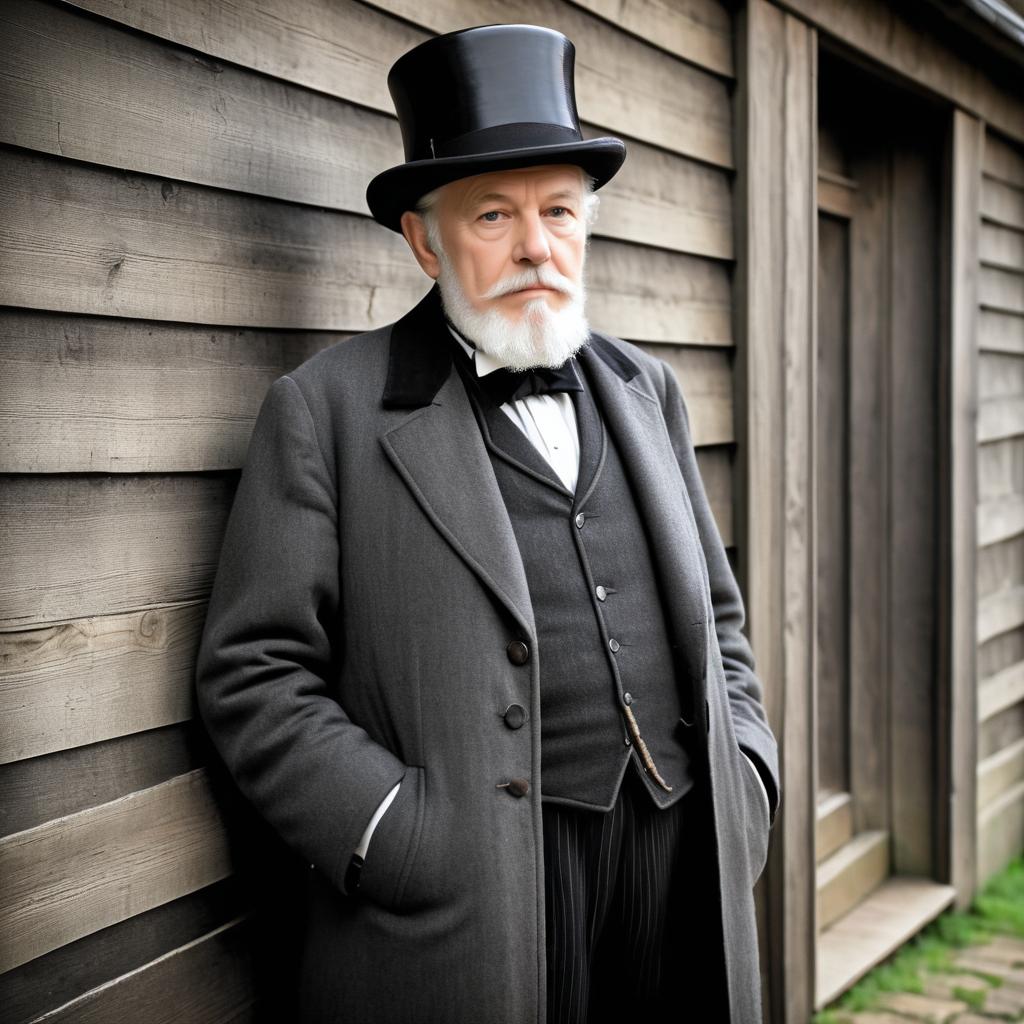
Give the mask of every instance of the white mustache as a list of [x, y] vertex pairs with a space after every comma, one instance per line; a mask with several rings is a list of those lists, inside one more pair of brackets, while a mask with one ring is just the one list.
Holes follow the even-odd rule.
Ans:
[[492, 299], [531, 287], [547, 287], [575, 298], [578, 288], [573, 282], [553, 269], [543, 264], [527, 269], [501, 281], [484, 294], [484, 299]]

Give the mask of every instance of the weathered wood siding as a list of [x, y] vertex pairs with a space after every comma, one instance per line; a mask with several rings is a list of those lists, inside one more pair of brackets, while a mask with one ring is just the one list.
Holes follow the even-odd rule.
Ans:
[[978, 387], [978, 505], [977, 509], [978, 749], [977, 785], [978, 837], [977, 877], [979, 884], [1024, 850], [1024, 150], [989, 127], [983, 140], [979, 208], [977, 301]]
[[495, 21], [526, 21], [561, 29], [576, 42], [578, 99], [587, 135], [612, 132], [627, 138], [630, 159], [605, 190], [589, 265], [592, 322], [667, 358], [688, 397], [704, 477], [726, 544], [733, 541], [733, 24], [726, 5], [715, 0], [443, 2], [296, 0], [211, 4], [204, 0], [8, 0], [0, 13], [6, 55], [0, 73], [0, 786], [0, 1015], [6, 1021], [203, 1021], [250, 1019], [260, 979], [267, 980], [250, 938], [260, 918], [240, 877], [237, 827], [225, 828], [225, 807], [193, 709], [191, 672], [220, 540], [256, 411], [271, 381], [323, 347], [397, 318], [429, 287], [401, 239], [369, 219], [363, 191], [373, 173], [401, 160], [400, 138], [384, 79], [394, 58], [432, 33]]

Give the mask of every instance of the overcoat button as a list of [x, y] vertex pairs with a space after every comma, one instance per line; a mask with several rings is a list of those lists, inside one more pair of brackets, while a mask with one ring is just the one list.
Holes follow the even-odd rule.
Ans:
[[575, 518], [575, 524], [578, 528], [582, 528], [584, 524], [585, 520], [585, 515], [582, 513], [578, 513]]
[[505, 711], [503, 716], [505, 723], [510, 729], [517, 730], [525, 724], [527, 718], [525, 709], [520, 704], [511, 704]]
[[529, 791], [529, 783], [527, 779], [519, 778], [510, 780], [507, 786], [509, 793], [517, 798], [525, 796]]
[[617, 652], [620, 648], [620, 643], [614, 638], [609, 639], [609, 646], [612, 652]]
[[607, 596], [607, 592], [606, 588], [602, 585], [598, 585], [596, 588], [596, 594], [597, 598], [601, 601], [605, 601]]
[[508, 659], [515, 665], [520, 666], [526, 663], [529, 658], [529, 648], [525, 642], [518, 640], [514, 640], [507, 645], [506, 651]]

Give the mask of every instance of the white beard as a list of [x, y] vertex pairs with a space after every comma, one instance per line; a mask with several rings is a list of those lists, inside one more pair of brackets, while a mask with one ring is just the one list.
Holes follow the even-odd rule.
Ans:
[[517, 321], [497, 309], [480, 312], [469, 301], [453, 266], [443, 250], [435, 249], [441, 267], [437, 279], [444, 309], [458, 331], [485, 353], [515, 369], [538, 367], [560, 367], [588, 343], [590, 330], [584, 313], [585, 289], [582, 280], [578, 285], [545, 264], [530, 267], [502, 280], [482, 297], [488, 300], [531, 285], [546, 285], [569, 295], [569, 300], [561, 309], [551, 310], [545, 296], [527, 300]]

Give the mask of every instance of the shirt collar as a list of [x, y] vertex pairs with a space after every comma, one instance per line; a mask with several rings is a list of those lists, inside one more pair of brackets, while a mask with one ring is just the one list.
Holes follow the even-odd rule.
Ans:
[[492, 356], [469, 344], [455, 328], [446, 319], [446, 325], [454, 338], [458, 341], [465, 351], [473, 364], [476, 375], [480, 377], [508, 365], [506, 361]]

